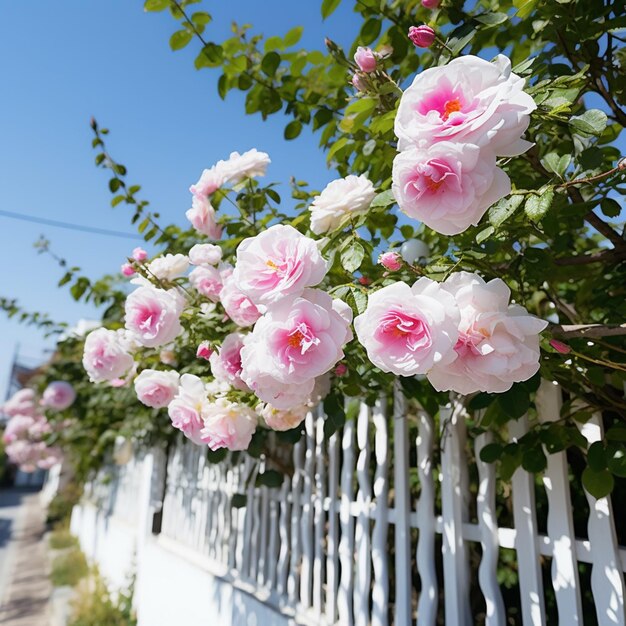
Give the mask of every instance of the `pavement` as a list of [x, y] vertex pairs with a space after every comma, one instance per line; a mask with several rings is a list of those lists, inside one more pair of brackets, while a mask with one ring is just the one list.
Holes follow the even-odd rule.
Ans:
[[43, 537], [45, 514], [41, 505], [39, 492], [30, 488], [14, 488], [0, 490], [0, 623], [4, 626], [49, 626], [49, 601], [51, 590], [46, 561], [46, 545]]

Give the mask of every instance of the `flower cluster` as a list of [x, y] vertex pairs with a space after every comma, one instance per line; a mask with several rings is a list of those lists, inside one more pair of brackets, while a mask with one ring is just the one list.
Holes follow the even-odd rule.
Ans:
[[478, 223], [490, 206], [511, 192], [510, 178], [496, 164], [496, 156], [518, 156], [532, 145], [521, 138], [529, 123], [529, 115], [536, 107], [532, 98], [523, 91], [524, 80], [511, 72], [510, 60], [500, 54], [493, 63], [470, 55], [455, 59], [447, 65], [428, 69], [420, 73], [402, 96], [395, 123], [399, 153], [393, 163], [393, 193], [402, 211], [440, 233], [447, 235], [457, 234]]
[[478, 391], [501, 393], [508, 390], [516, 382], [526, 381], [539, 370], [539, 334], [548, 323], [531, 315], [521, 306], [509, 303], [510, 291], [502, 280], [494, 279], [487, 283], [475, 273], [456, 272], [441, 284], [424, 277], [411, 286], [400, 282], [384, 287], [371, 296], [366, 311], [355, 319], [355, 329], [360, 342], [365, 346], [369, 358], [381, 370], [403, 376], [425, 374], [435, 389], [468, 394]]
[[19, 466], [22, 471], [33, 472], [38, 468], [47, 470], [63, 458], [59, 447], [47, 445], [45, 438], [59, 428], [64, 427], [63, 423], [53, 424], [47, 420], [44, 411], [48, 410], [56, 412], [65, 410], [73, 404], [76, 394], [72, 386], [65, 381], [54, 381], [48, 385], [39, 400], [34, 389], [25, 388], [18, 391], [0, 408], [0, 412], [9, 417], [3, 435], [3, 441], [6, 445], [6, 453], [10, 461]]

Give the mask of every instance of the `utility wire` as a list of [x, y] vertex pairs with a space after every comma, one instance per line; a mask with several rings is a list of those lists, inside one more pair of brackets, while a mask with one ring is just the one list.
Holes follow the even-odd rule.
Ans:
[[143, 239], [141, 235], [93, 227], [86, 226], [60, 221], [47, 219], [29, 215], [0, 210], [0, 216], [35, 223], [71, 230], [86, 232], [102, 235], [118, 237], [130, 239]]

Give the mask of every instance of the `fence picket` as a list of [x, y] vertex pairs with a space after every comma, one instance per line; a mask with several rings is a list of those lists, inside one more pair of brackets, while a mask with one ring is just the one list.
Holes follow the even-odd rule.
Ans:
[[[540, 563], [541, 555], [539, 550], [538, 539], [539, 535], [536, 516], [534, 475], [524, 471], [520, 466], [512, 476], [512, 494], [515, 531], [515, 546], [518, 564], [520, 593], [522, 616], [524, 626], [546, 626], [543, 583]], [[527, 417], [523, 417], [509, 423], [509, 434], [514, 441], [522, 437], [528, 430]]]
[[[593, 562], [591, 574], [591, 583], [599, 626], [622, 626], [626, 623], [624, 578], [622, 573], [615, 528], [612, 503], [609, 497], [605, 497], [597, 499], [585, 490], [590, 509], [588, 524], [588, 532]], [[600, 415], [594, 414], [589, 421], [581, 426], [582, 433], [590, 444], [602, 440], [602, 421]]]
[[482, 556], [479, 568], [479, 583], [485, 599], [486, 607], [486, 626], [499, 626], [505, 623], [505, 615], [504, 604], [497, 580], [498, 550], [497, 520], [495, 514], [495, 489], [496, 485], [495, 466], [484, 462], [480, 460], [480, 451], [484, 446], [493, 441], [492, 433], [484, 433], [475, 438], [475, 453], [479, 476], [479, 487], [477, 497], [477, 512], [481, 538]]
[[372, 535], [372, 544], [371, 555], [374, 573], [374, 583], [372, 591], [372, 626], [385, 626], [388, 621], [389, 583], [389, 575], [387, 559], [388, 517], [388, 443], [386, 399], [378, 399], [373, 411], [373, 419], [375, 430], [375, 450], [376, 470], [373, 488], [375, 500], [375, 523]]
[[280, 501], [279, 533], [280, 545], [277, 568], [277, 581], [276, 586], [277, 592], [281, 595], [287, 594], [287, 583], [288, 577], [290, 545], [289, 524], [291, 507], [289, 501], [289, 479], [285, 477], [281, 488]]
[[417, 450], [418, 472], [420, 487], [420, 494], [417, 506], [417, 520], [419, 532], [416, 555], [417, 568], [421, 584], [421, 590], [418, 602], [417, 615], [417, 626], [432, 626], [436, 624], [438, 601], [437, 593], [438, 589], [435, 561], [435, 497], [432, 467], [434, 425], [432, 417], [422, 410], [418, 412], [419, 422], [419, 430], [416, 442]]
[[440, 414], [442, 433], [442, 456], [441, 460], [443, 537], [443, 551], [445, 623], [449, 626], [470, 626], [472, 621], [469, 603], [469, 584], [467, 571], [468, 567], [463, 530], [463, 524], [466, 520], [463, 485], [464, 481], [461, 472], [466, 463], [465, 455], [462, 445], [464, 438], [463, 430], [465, 423], [460, 402], [453, 400], [451, 404], [441, 407]]
[[302, 559], [300, 577], [300, 602], [306, 608], [311, 608], [313, 551], [313, 508], [312, 501], [315, 460], [314, 456], [315, 436], [315, 419], [313, 413], [309, 412], [306, 417], [305, 421], [306, 435], [306, 450], [303, 477], [302, 517], [301, 522], [302, 550]]
[[289, 599], [292, 604], [296, 603], [298, 599], [300, 562], [302, 553], [301, 548], [301, 542], [302, 540], [299, 526], [302, 508], [301, 503], [302, 476], [304, 464], [304, 458], [306, 442], [300, 439], [294, 447], [294, 473], [292, 483], [291, 536], [292, 540], [290, 566], [287, 586]]
[[[575, 548], [575, 539], [571, 507], [571, 499], [566, 454], [563, 452], [548, 455], [547, 466], [543, 478], [548, 500], [548, 534], [553, 543], [552, 580], [555, 593], [560, 624], [574, 625], [583, 623], [579, 581]], [[540, 421], [546, 422], [560, 418], [561, 392], [557, 386], [548, 381], [543, 380], [536, 396], [537, 415]]]
[[326, 558], [327, 572], [326, 603], [326, 618], [329, 623], [334, 623], [337, 617], [337, 603], [339, 560], [338, 542], [339, 538], [338, 514], [334, 506], [338, 499], [339, 469], [339, 435], [335, 431], [329, 440], [328, 499], [328, 513], [327, 556]]
[[395, 540], [396, 603], [395, 610], [395, 623], [399, 625], [410, 624], [412, 620], [411, 597], [411, 548], [409, 515], [410, 509], [409, 494], [408, 429], [406, 415], [406, 401], [398, 383], [394, 386], [394, 480]]
[[339, 555], [341, 570], [341, 577], [337, 600], [338, 606], [339, 621], [341, 625], [352, 626], [354, 623], [352, 607], [352, 596], [354, 580], [354, 520], [350, 513], [350, 506], [354, 499], [354, 493], [352, 481], [354, 470], [354, 424], [353, 420], [348, 420], [344, 426], [342, 442], [343, 460], [341, 471], [341, 500], [340, 515], [341, 535], [339, 545]]
[[316, 437], [315, 448], [316, 463], [315, 468], [314, 524], [314, 550], [313, 573], [313, 609], [318, 614], [322, 614], [322, 599], [325, 573], [323, 564], [325, 518], [324, 508], [325, 490], [325, 468], [326, 460], [324, 454], [324, 421], [319, 411], [316, 417], [315, 432]]

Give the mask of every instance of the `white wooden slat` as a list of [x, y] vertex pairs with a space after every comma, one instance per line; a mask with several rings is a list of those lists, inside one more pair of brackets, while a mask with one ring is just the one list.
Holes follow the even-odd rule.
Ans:
[[281, 487], [280, 502], [279, 533], [279, 553], [277, 567], [277, 592], [281, 595], [287, 595], [287, 585], [289, 565], [290, 543], [290, 538], [289, 529], [291, 508], [289, 500], [290, 479], [286, 476]]
[[312, 500], [315, 460], [314, 456], [315, 444], [315, 419], [313, 413], [309, 412], [305, 418], [306, 444], [305, 463], [303, 477], [302, 515], [301, 522], [302, 552], [302, 560], [300, 576], [300, 601], [303, 607], [310, 608], [312, 597], [312, 570], [314, 549], [313, 544], [313, 521]]
[[[362, 513], [357, 517], [355, 528], [356, 565], [354, 591], [354, 609], [355, 625], [360, 626], [368, 626], [370, 622], [370, 609], [369, 604], [371, 573], [371, 557], [370, 518]], [[358, 490], [356, 496], [356, 502], [363, 507], [370, 506], [372, 494], [371, 490], [369, 466], [370, 453], [369, 432], [370, 409], [365, 403], [361, 403], [357, 421], [357, 444], [360, 451], [357, 458], [357, 476]]]
[[341, 488], [341, 502], [340, 515], [341, 535], [339, 543], [339, 556], [341, 568], [341, 576], [337, 602], [338, 606], [339, 624], [350, 626], [354, 625], [354, 617], [352, 607], [354, 580], [354, 520], [350, 513], [350, 504], [354, 499], [353, 479], [354, 469], [354, 436], [355, 426], [354, 421], [348, 420], [343, 428], [342, 447]]
[[389, 445], [388, 436], [386, 406], [386, 399], [382, 398], [377, 401], [373, 411], [373, 421], [375, 429], [375, 450], [376, 470], [373, 488], [376, 506], [375, 513], [375, 522], [372, 534], [372, 544], [371, 555], [374, 573], [374, 583], [372, 591], [372, 607], [371, 626], [385, 626], [388, 622], [389, 584], [389, 572], [387, 559], [388, 519], [388, 492], [389, 488], [388, 471], [388, 449]]
[[411, 557], [409, 483], [408, 427], [406, 417], [406, 401], [398, 383], [394, 387], [394, 407], [393, 411], [394, 437], [394, 494], [395, 530], [395, 578], [396, 588], [395, 623], [399, 625], [410, 624], [412, 620], [411, 595]]
[[278, 535], [278, 513], [279, 503], [275, 495], [277, 492], [275, 488], [269, 491], [269, 530], [266, 585], [273, 589], [276, 587], [277, 581]]
[[[520, 467], [516, 470], [511, 479], [513, 510], [515, 530], [515, 546], [518, 566], [520, 594], [523, 626], [546, 626], [543, 583], [541, 567], [541, 554], [538, 539], [538, 531], [536, 511], [534, 475], [527, 472]], [[517, 441], [528, 431], [528, 419], [524, 416], [518, 420], [509, 422], [509, 434], [513, 441]]]
[[301, 504], [302, 477], [304, 465], [304, 458], [306, 443], [302, 438], [294, 447], [294, 472], [292, 483], [291, 540], [292, 540], [290, 566], [288, 581], [287, 586], [289, 599], [292, 604], [296, 603], [298, 599], [299, 579], [300, 566], [302, 550], [301, 543], [300, 521], [302, 509]]
[[[626, 622], [624, 576], [622, 572], [615, 527], [612, 503], [610, 497], [595, 498], [585, 490], [590, 510], [588, 525], [588, 533], [593, 561], [591, 576], [591, 584], [599, 626], [624, 626]], [[594, 414], [589, 421], [581, 426], [581, 432], [590, 444], [603, 439], [602, 419], [600, 414]]]
[[480, 434], [475, 440], [475, 454], [479, 477], [479, 485], [477, 497], [477, 514], [481, 535], [482, 556], [478, 571], [479, 582], [486, 604], [486, 626], [498, 626], [505, 624], [506, 618], [504, 604], [497, 579], [498, 553], [498, 528], [495, 510], [495, 498], [496, 486], [495, 465], [480, 461], [480, 452], [483, 447], [493, 441], [493, 434], [488, 432]]
[[[326, 604], [325, 616], [329, 623], [334, 623], [337, 618], [337, 596], [339, 580], [339, 554], [338, 547], [339, 535], [338, 514], [334, 507], [329, 507], [328, 518], [327, 550], [326, 563], [327, 571]], [[338, 500], [339, 470], [339, 435], [336, 431], [330, 438], [328, 453], [329, 457], [328, 478], [328, 498], [329, 502], [336, 504]]]
[[464, 519], [464, 495], [462, 489], [461, 469], [466, 463], [466, 458], [461, 446], [464, 423], [464, 418], [459, 401], [453, 398], [451, 404], [440, 408], [440, 416], [442, 432], [441, 489], [443, 527], [443, 551], [444, 589], [445, 622], [447, 626], [471, 626], [471, 613], [469, 605], [469, 590], [466, 553], [462, 531]]
[[257, 581], [260, 587], [266, 584], [267, 576], [268, 540], [269, 514], [269, 488], [263, 485], [260, 489], [260, 501], [259, 505], [260, 513], [260, 526], [258, 544], [259, 548], [258, 559]]
[[251, 468], [247, 481], [245, 515], [244, 525], [243, 558], [241, 573], [242, 577], [252, 578], [251, 570], [252, 538], [255, 506], [254, 491], [254, 483], [255, 483], [258, 465], [254, 464]]
[[324, 418], [320, 406], [315, 419], [315, 456], [316, 460], [315, 471], [314, 522], [314, 546], [313, 577], [313, 608], [316, 614], [322, 615], [324, 577], [325, 573], [323, 562], [325, 531], [325, 513], [323, 507], [325, 495], [325, 470], [326, 460], [324, 450]]
[[[571, 500], [566, 453], [561, 452], [548, 455], [546, 468], [543, 478], [548, 500], [548, 534], [554, 543], [554, 552], [552, 564], [552, 581], [555, 593], [560, 623], [573, 626], [583, 623], [583, 617], [577, 563], [575, 552], [575, 539], [571, 507]], [[537, 392], [536, 399], [537, 413], [540, 421], [547, 422], [559, 419], [561, 404], [561, 390], [551, 382], [543, 380]]]
[[432, 417], [422, 410], [418, 412], [419, 424], [419, 432], [416, 443], [417, 449], [418, 473], [420, 488], [420, 494], [417, 506], [417, 518], [419, 529], [416, 557], [418, 573], [420, 577], [421, 591], [418, 602], [417, 615], [417, 626], [435, 626], [437, 617], [438, 599], [438, 587], [435, 563], [435, 496], [432, 466], [433, 445], [434, 437], [434, 425]]
[[[252, 519], [250, 561], [250, 570], [249, 577], [250, 581], [256, 581], [258, 576], [259, 568], [259, 562], [262, 539], [260, 535], [261, 525], [261, 499], [260, 495], [261, 489], [253, 484], [251, 510]], [[263, 471], [262, 464], [259, 468], [259, 472]]]

